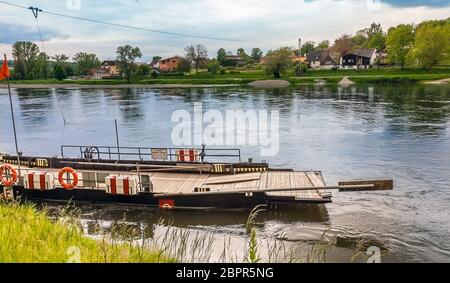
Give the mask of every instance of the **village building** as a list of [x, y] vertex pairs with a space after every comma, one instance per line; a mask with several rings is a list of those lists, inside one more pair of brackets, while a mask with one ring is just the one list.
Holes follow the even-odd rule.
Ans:
[[360, 48], [348, 53], [341, 58], [341, 69], [366, 69], [376, 64], [378, 54], [376, 49], [372, 48]]
[[179, 64], [183, 58], [180, 56], [175, 56], [159, 60], [158, 65], [158, 67], [159, 71], [165, 73], [176, 72]]
[[121, 73], [120, 69], [117, 64], [116, 61], [110, 60], [106, 60], [108, 61], [103, 61], [101, 68], [107, 75], [112, 77], [119, 76]]
[[336, 68], [338, 67], [338, 63], [332, 58], [331, 51], [328, 49], [322, 49], [324, 50], [319, 50], [313, 51], [307, 54], [306, 59], [306, 61], [311, 68], [314, 69], [331, 69]]

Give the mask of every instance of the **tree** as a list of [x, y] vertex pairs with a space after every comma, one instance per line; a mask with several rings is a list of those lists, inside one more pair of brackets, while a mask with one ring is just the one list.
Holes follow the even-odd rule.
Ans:
[[374, 48], [379, 49], [385, 47], [385, 41], [386, 37], [381, 25], [382, 24], [372, 23], [370, 27], [361, 30], [357, 32], [355, 36], [352, 37], [353, 42], [355, 47], [364, 48]]
[[419, 26], [416, 32], [415, 41], [413, 46], [408, 55], [409, 58], [412, 63], [417, 66], [430, 69], [444, 61], [444, 60], [449, 58], [450, 44], [450, 23], [442, 25], [431, 23], [426, 23]]
[[261, 49], [259, 48], [253, 48], [251, 53], [251, 57], [255, 62], [259, 62], [263, 55], [263, 53]]
[[46, 53], [42, 52], [38, 55], [33, 72], [34, 73], [36, 77], [46, 79], [50, 76], [49, 61], [50, 58]]
[[208, 65], [208, 71], [213, 74], [215, 75], [219, 73], [221, 69], [221, 67], [217, 60], [211, 60], [211, 61]]
[[142, 53], [138, 47], [133, 47], [129, 45], [124, 45], [126, 46], [122, 46], [118, 47], [116, 52], [117, 56], [116, 61], [123, 75], [124, 73], [125, 75], [128, 83], [130, 83], [131, 77], [133, 73], [136, 69], [137, 67], [135, 63], [135, 60], [142, 57]]
[[385, 33], [379, 33], [372, 35], [367, 44], [368, 49], [369, 48], [381, 49], [384, 48], [386, 45], [386, 36], [383, 34]]
[[15, 77], [18, 79], [28, 79], [34, 77], [33, 72], [36, 63], [40, 52], [38, 46], [31, 42], [18, 41], [13, 46], [14, 70]]
[[249, 56], [248, 56], [243, 48], [239, 48], [237, 51], [237, 56], [242, 59], [247, 60], [251, 57]]
[[325, 40], [321, 42], [320, 42], [317, 47], [317, 49], [326, 49], [330, 47], [330, 42], [329, 40]]
[[292, 63], [291, 58], [292, 52], [291, 48], [287, 47], [283, 47], [273, 51], [269, 51], [267, 55], [267, 62], [266, 71], [268, 74], [272, 74], [275, 78], [280, 78], [283, 73], [291, 67]]
[[186, 54], [185, 58], [193, 65], [195, 69], [197, 74], [198, 74], [199, 68], [203, 67], [207, 61], [208, 57], [208, 54], [206, 49], [203, 45], [199, 44], [195, 45], [197, 46], [192, 45], [185, 48]]
[[163, 58], [160, 56], [155, 56], [152, 58], [152, 62], [157, 62], [161, 60]]
[[304, 44], [303, 45], [301, 48], [301, 54], [304, 55], [305, 55], [315, 50], [315, 42], [309, 41]]
[[87, 75], [92, 68], [98, 67], [102, 64], [101, 63], [96, 54], [91, 53], [79, 52], [73, 57], [73, 61], [77, 63], [77, 65], [78, 73], [82, 75]]
[[414, 42], [414, 27], [411, 25], [400, 25], [390, 29], [387, 36], [386, 43], [387, 48], [388, 52], [388, 58], [390, 62], [400, 66], [403, 69], [406, 63], [407, 56], [410, 51], [412, 46]]
[[335, 40], [332, 50], [333, 56], [335, 60], [339, 61], [341, 57], [345, 55], [349, 52], [353, 50], [354, 46], [354, 44], [352, 38], [348, 35], [344, 35], [339, 38]]
[[178, 64], [177, 69], [177, 71], [182, 73], [186, 74], [191, 72], [192, 66], [190, 61], [184, 58], [182, 58]]
[[67, 75], [65, 70], [60, 64], [56, 64], [54, 67], [54, 71], [55, 77], [56, 79], [61, 81], [67, 78]]
[[143, 65], [139, 65], [138, 70], [139, 76], [144, 77], [149, 75], [151, 70], [150, 66], [146, 64], [141, 64]]
[[297, 76], [300, 76], [308, 70], [308, 65], [302, 62], [298, 61], [295, 63], [294, 64], [293, 69]]
[[223, 66], [223, 65], [226, 60], [226, 58], [227, 54], [225, 49], [224, 48], [220, 48], [217, 53], [217, 58], [216, 56], [218, 63], [219, 61], [219, 64]]
[[67, 62], [69, 58], [69, 57], [64, 54], [61, 54], [57, 55], [59, 54], [55, 55], [52, 58], [55, 62], [59, 64], [63, 64], [67, 63]]

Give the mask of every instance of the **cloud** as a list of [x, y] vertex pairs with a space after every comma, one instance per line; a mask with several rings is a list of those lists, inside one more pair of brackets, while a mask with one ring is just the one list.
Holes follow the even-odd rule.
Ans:
[[[81, 0], [80, 10], [69, 8], [66, 1], [41, 0], [37, 5], [35, 0], [18, 0], [13, 3], [25, 6], [39, 5], [41, 9], [68, 15], [173, 32], [243, 40], [238, 42], [219, 41], [180, 37], [121, 28], [60, 17], [45, 13], [40, 13], [39, 20], [45, 39], [46, 50], [49, 54], [64, 53], [71, 56], [80, 51], [95, 52], [103, 59], [114, 58], [117, 46], [125, 44], [138, 45], [143, 52], [145, 60], [149, 60], [153, 55], [169, 56], [176, 54], [183, 55], [185, 46], [192, 43], [200, 43], [207, 46], [210, 56], [215, 56], [216, 51], [222, 47], [234, 52], [241, 47], [248, 50], [254, 47], [259, 47], [265, 51], [282, 46], [295, 46], [299, 37], [305, 41], [309, 40], [317, 42], [326, 39], [333, 40], [344, 33], [351, 34], [369, 25], [373, 22], [381, 23], [384, 29], [403, 23], [418, 23], [422, 20], [447, 18], [450, 13], [449, 1], [393, 0], [326, 0], [219, 0], [173, 0], [169, 1], [153, 0], [140, 1], [114, 0], [109, 1], [103, 0], [93, 1]], [[0, 25], [6, 25], [7, 29], [2, 28], [0, 32], [0, 44], [9, 44], [17, 40], [38, 40], [35, 21], [30, 11], [7, 6], [0, 4], [2, 15]]]
[[[36, 26], [34, 30], [30, 28], [25, 26], [12, 24], [4, 23], [0, 30], [0, 44], [12, 44], [17, 41], [40, 41], [39, 33]], [[42, 29], [42, 41], [48, 41], [55, 38], [63, 39], [67, 39], [68, 37], [62, 34], [52, 31], [48, 29]]]

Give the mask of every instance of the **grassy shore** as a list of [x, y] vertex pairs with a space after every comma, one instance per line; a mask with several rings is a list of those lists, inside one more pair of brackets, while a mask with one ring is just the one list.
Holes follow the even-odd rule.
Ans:
[[[400, 83], [413, 83], [434, 81], [443, 79], [450, 78], [450, 68], [436, 68], [431, 70], [417, 69], [382, 68], [384, 69], [353, 70], [310, 70], [300, 76], [296, 76], [293, 72], [286, 73], [281, 79], [288, 81], [293, 85], [302, 84], [313, 84], [318, 80], [324, 81], [329, 84], [336, 84], [345, 77], [359, 84], [377, 84]], [[145, 78], [134, 79], [131, 84], [136, 85], [160, 87], [181, 86], [189, 87], [196, 86], [244, 85], [254, 81], [263, 80], [273, 80], [271, 76], [266, 74], [261, 70], [246, 70], [244, 69], [215, 75], [207, 72], [203, 72], [198, 74], [182, 75], [160, 75], [157, 79]], [[75, 86], [126, 86], [127, 82], [121, 79], [117, 80], [68, 80], [60, 81], [53, 79], [46, 80], [11, 80], [12, 85], [34, 85], [47, 85], [52, 86], [56, 85]]]
[[55, 263], [76, 262], [80, 261], [84, 263], [137, 263], [172, 262], [158, 251], [152, 252], [130, 243], [114, 243], [104, 240], [95, 240], [84, 236], [77, 225], [73, 223], [52, 222], [45, 211], [39, 211], [32, 205], [20, 205], [16, 203], [6, 203], [0, 201], [0, 262], [7, 263]]

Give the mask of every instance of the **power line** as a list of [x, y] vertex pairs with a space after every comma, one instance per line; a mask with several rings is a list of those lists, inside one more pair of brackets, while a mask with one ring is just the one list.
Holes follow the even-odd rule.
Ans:
[[[204, 39], [219, 41], [229, 41], [238, 42], [243, 40], [223, 38], [198, 35], [183, 33], [174, 32], [159, 30], [135, 26], [120, 24], [109, 22], [98, 20], [87, 18], [68, 15], [50, 11], [44, 10], [39, 11], [45, 13], [51, 15], [72, 19], [91, 22], [101, 24], [118, 27], [122, 28], [131, 29], [142, 31], [157, 33], [175, 36]], [[28, 9], [30, 8], [24, 6], [3, 1], [0, 1], [1, 3], [19, 8]]]

